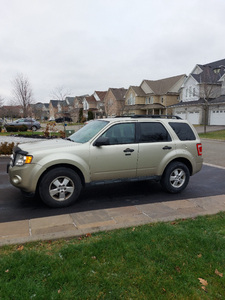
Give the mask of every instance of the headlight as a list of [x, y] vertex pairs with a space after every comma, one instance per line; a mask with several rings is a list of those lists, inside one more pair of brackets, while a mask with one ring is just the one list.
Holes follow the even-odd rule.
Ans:
[[14, 165], [19, 166], [23, 166], [25, 164], [30, 164], [32, 161], [33, 156], [32, 158], [32, 156], [28, 156], [20, 154], [17, 154], [16, 157], [14, 164]]

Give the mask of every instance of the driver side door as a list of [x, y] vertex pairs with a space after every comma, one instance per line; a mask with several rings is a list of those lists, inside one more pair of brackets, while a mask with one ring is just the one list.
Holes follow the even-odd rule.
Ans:
[[138, 145], [135, 141], [135, 123], [134, 122], [130, 123], [121, 123], [113, 125], [108, 129], [104, 132], [103, 137], [107, 137], [109, 140], [109, 144], [98, 147], [94, 145], [94, 142], [90, 147], [90, 163], [91, 181], [109, 180], [114, 179], [127, 178], [136, 177], [137, 162], [138, 150]]

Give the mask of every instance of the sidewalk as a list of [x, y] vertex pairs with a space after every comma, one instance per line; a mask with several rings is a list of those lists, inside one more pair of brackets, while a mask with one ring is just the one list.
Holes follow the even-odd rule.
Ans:
[[221, 211], [225, 211], [225, 195], [172, 201], [159, 203], [155, 203], [121, 207], [67, 214], [56, 216], [25, 220], [12, 222], [0, 223], [0, 246], [8, 244], [19, 244], [33, 241], [75, 237], [99, 231], [107, 231], [120, 228], [131, 227], [159, 221], [170, 221], [187, 218], [196, 217], [200, 215], [206, 215], [215, 214]]

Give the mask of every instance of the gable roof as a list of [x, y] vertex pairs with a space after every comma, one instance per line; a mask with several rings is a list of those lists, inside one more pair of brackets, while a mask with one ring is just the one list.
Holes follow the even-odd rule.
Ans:
[[99, 101], [104, 101], [105, 96], [107, 92], [108, 91], [95, 91], [95, 92], [99, 98], [101, 100]]
[[140, 86], [130, 86], [129, 90], [131, 88], [132, 90], [133, 88], [133, 90], [137, 96], [140, 96], [145, 97], [146, 95], [146, 93], [142, 90]]
[[66, 97], [65, 99], [68, 104], [69, 105], [73, 105], [74, 103], [75, 97]]
[[113, 94], [116, 100], [124, 100], [124, 97], [127, 91], [127, 89], [123, 88], [109, 88]]
[[179, 75], [171, 77], [158, 80], [144, 80], [147, 84], [153, 91], [155, 95], [164, 95], [168, 93], [176, 84], [179, 80], [186, 76], [185, 74], [181, 74], [183, 75]]
[[191, 73], [192, 77], [199, 83], [210, 83], [214, 84], [219, 82], [220, 78], [225, 74], [225, 59], [223, 59], [221, 60], [205, 64], [204, 65], [198, 64], [196, 65], [199, 66], [201, 68], [202, 72], [198, 74]]
[[85, 100], [89, 103], [96, 103], [97, 102], [94, 96], [92, 94], [91, 96], [85, 97]]

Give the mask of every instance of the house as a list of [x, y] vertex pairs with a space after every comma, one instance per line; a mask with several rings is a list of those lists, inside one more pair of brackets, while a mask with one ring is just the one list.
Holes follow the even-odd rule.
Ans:
[[3, 118], [7, 118], [11, 119], [16, 118], [21, 118], [23, 115], [23, 110], [22, 106], [16, 105], [17, 106], [11, 105], [9, 106], [2, 106], [0, 110], [0, 117]]
[[143, 80], [140, 86], [130, 86], [125, 96], [125, 112], [128, 114], [155, 115], [172, 114], [172, 109], [167, 107], [171, 105], [179, 102], [179, 90], [183, 83], [186, 78], [185, 74], [180, 75], [158, 80]]
[[47, 103], [37, 102], [39, 103], [33, 104], [30, 105], [32, 109], [32, 114], [34, 118], [39, 119], [43, 119], [41, 120], [48, 119], [49, 117], [49, 104]]
[[63, 106], [64, 101], [56, 100], [50, 100], [49, 107], [49, 115], [50, 119], [54, 119], [58, 117], [62, 114], [63, 110], [62, 108]]
[[123, 88], [109, 88], [105, 96], [104, 101], [105, 111], [106, 117], [113, 117], [122, 115], [124, 113], [125, 101], [125, 95], [127, 91], [127, 89]]
[[83, 116], [83, 104], [84, 98], [89, 96], [88, 93], [87, 95], [77, 96], [76, 96], [74, 100], [73, 117], [74, 122], [81, 122], [81, 120]]
[[88, 118], [88, 112], [92, 112], [94, 118], [99, 118], [104, 116], [104, 99], [107, 92], [108, 91], [96, 91], [92, 94], [94, 95], [84, 97], [83, 102], [82, 100], [83, 108], [83, 115], [87, 120]]
[[224, 59], [203, 65], [197, 64], [189, 75], [184, 82], [181, 88], [180, 101], [178, 104], [171, 106], [173, 110], [173, 114], [177, 115], [193, 124], [205, 124], [214, 125], [225, 125], [225, 59]]

